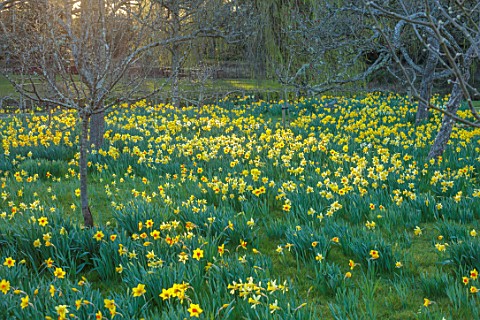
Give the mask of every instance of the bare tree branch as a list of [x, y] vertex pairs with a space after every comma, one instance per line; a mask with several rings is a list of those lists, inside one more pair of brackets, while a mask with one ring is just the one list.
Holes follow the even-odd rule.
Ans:
[[[416, 12], [412, 13], [399, 12], [385, 3], [374, 1], [367, 2], [371, 15], [379, 29], [382, 33], [386, 42], [390, 44], [392, 54], [420, 103], [440, 112], [444, 115], [440, 129], [429, 153], [429, 157], [435, 158], [442, 154], [446, 146], [452, 131], [454, 121], [475, 127], [480, 127], [479, 123], [480, 117], [472, 102], [472, 96], [480, 96], [478, 90], [470, 84], [470, 68], [473, 62], [480, 58], [480, 6], [476, 3], [457, 1], [448, 5], [440, 0], [424, 0], [422, 3], [418, 2], [411, 8]], [[445, 109], [430, 104], [429, 99], [418, 92], [410, 74], [406, 69], [395, 49], [397, 49], [416, 73], [420, 73], [413, 60], [409, 59], [408, 53], [397, 45], [392, 44], [400, 34], [397, 29], [394, 37], [389, 36], [385, 27], [389, 22], [378, 20], [387, 18], [397, 21], [397, 27], [407, 25], [412, 26], [418, 39], [429, 56], [428, 61], [438, 60], [439, 64], [445, 69], [439, 73], [432, 67], [428, 69], [428, 62], [423, 73], [423, 78], [437, 78], [449, 74], [455, 78], [449, 79], [447, 83], [453, 85], [450, 98]], [[462, 100], [466, 101], [473, 117], [478, 121], [473, 122], [456, 115]], [[418, 32], [419, 28], [429, 35], [425, 38]], [[404, 6], [405, 0], [398, 2]]]
[[23, 1], [26, 1], [24, 0], [5, 0], [1, 2], [0, 3], [0, 11], [4, 9], [7, 9], [13, 7], [14, 5]]

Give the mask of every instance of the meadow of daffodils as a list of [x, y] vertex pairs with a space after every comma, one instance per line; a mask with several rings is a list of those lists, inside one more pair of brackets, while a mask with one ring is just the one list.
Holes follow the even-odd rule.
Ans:
[[[425, 158], [440, 123], [440, 115], [432, 115], [431, 120], [415, 127], [415, 105], [400, 95], [370, 94], [362, 97], [338, 98], [333, 106], [331, 97], [292, 101], [287, 125], [281, 123], [282, 102], [257, 101], [247, 97], [223, 101], [199, 110], [193, 107], [177, 110], [167, 105], [150, 105], [144, 102], [114, 107], [108, 114], [104, 147], [89, 154], [89, 195], [96, 226], [90, 230], [82, 227], [78, 170], [78, 127], [75, 113], [57, 110], [51, 118], [41, 112], [29, 114], [0, 114], [0, 319], [182, 319], [186, 318], [225, 319], [480, 319], [480, 233], [480, 130], [461, 126], [455, 127], [447, 152], [436, 161]], [[436, 97], [432, 102], [440, 106], [446, 103], [446, 98]]]

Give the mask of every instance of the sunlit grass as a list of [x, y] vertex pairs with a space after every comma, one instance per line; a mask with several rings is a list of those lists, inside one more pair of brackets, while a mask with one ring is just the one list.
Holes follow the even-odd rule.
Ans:
[[[234, 92], [238, 95], [244, 94], [257, 93], [267, 94], [267, 92], [272, 92], [272, 98], [277, 97], [281, 91], [281, 87], [278, 82], [273, 80], [251, 79], [208, 79], [203, 84], [194, 79], [180, 78], [179, 85], [180, 95], [188, 99], [198, 99], [198, 95], [200, 90], [200, 85], [204, 86], [205, 99], [209, 101], [216, 99], [223, 98], [223, 95]], [[168, 79], [160, 79], [147, 79], [140, 91], [136, 94], [140, 95], [149, 93], [162, 87], [164, 88], [156, 95], [165, 99], [171, 96], [170, 89], [171, 81]], [[12, 85], [4, 76], [0, 75], [0, 97], [7, 97], [18, 98], [19, 96]], [[122, 91], [121, 84], [116, 91]], [[20, 80], [18, 76], [11, 76], [15, 79]], [[37, 83], [39, 89], [44, 85]], [[77, 80], [77, 75], [72, 78]]]

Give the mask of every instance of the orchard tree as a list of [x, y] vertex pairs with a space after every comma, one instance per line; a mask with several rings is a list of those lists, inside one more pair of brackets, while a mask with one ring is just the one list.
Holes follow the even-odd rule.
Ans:
[[[156, 0], [152, 2], [151, 14], [157, 16], [152, 22], [152, 29], [159, 31], [163, 31], [163, 33], [156, 33], [161, 37], [176, 37], [190, 33], [195, 29], [196, 16], [202, 14], [201, 0], [188, 0], [184, 1], [172, 0]], [[179, 80], [181, 68], [186, 55], [185, 48], [188, 45], [180, 42], [172, 42], [167, 47], [171, 57], [171, 74], [172, 78], [171, 87], [171, 93], [172, 103], [177, 109], [180, 105]]]
[[[399, 20], [390, 34], [392, 48], [399, 56], [401, 61], [403, 61], [403, 70], [408, 70], [409, 79], [414, 88], [417, 88], [416, 78], [420, 78], [420, 86], [418, 91], [419, 99], [416, 117], [416, 123], [418, 124], [424, 120], [428, 119], [428, 103], [432, 95], [434, 81], [448, 77], [452, 73], [441, 65], [440, 66], [438, 57], [435, 52], [439, 50], [439, 42], [432, 29], [424, 26], [411, 25], [404, 20]], [[410, 14], [410, 18], [415, 19], [426, 19], [426, 15], [423, 12]], [[433, 50], [422, 50], [424, 44]], [[401, 82], [407, 82], [404, 76], [400, 75]], [[413, 48], [413, 52], [409, 52], [408, 48]], [[386, 31], [384, 28], [383, 32], [385, 35]], [[408, 26], [411, 30], [407, 31]]]
[[[372, 22], [377, 22], [382, 19], [381, 29], [381, 32], [388, 42], [386, 48], [390, 49], [394, 55], [398, 57], [402, 67], [399, 69], [395, 62], [387, 68], [393, 76], [403, 84], [412, 86], [418, 89], [419, 101], [416, 116], [416, 122], [417, 124], [428, 118], [428, 104], [425, 102], [431, 99], [434, 82], [445, 78], [451, 75], [451, 72], [440, 63], [435, 51], [438, 51], [440, 44], [432, 29], [425, 25], [412, 24], [402, 19], [383, 19], [382, 18], [390, 16], [386, 10], [378, 10], [373, 2], [372, 5], [362, 8], [362, 12], [373, 15]], [[391, 14], [403, 15], [411, 19], [415, 19], [427, 21], [427, 8], [424, 2], [420, 1], [415, 2], [409, 1], [398, 1], [387, 6]], [[436, 22], [439, 17], [439, 10], [433, 10], [430, 16]], [[425, 50], [425, 46], [431, 47], [434, 50]], [[404, 78], [408, 74], [408, 79]]]
[[[103, 137], [103, 129], [99, 135], [94, 132], [99, 130], [98, 124], [91, 124], [91, 118], [103, 113], [114, 105], [154, 93], [145, 91], [142, 84], [148, 74], [142, 62], [148, 52], [155, 48], [167, 46], [174, 42], [190, 41], [194, 35], [179, 35], [173, 38], [156, 38], [154, 31], [148, 28], [148, 24], [139, 24], [137, 18], [133, 14], [141, 7], [141, 1], [93, 0], [72, 1], [68, 0], [38, 0], [25, 2], [2, 12], [10, 15], [3, 15], [0, 20], [3, 26], [2, 31], [8, 42], [9, 54], [17, 71], [22, 77], [12, 75], [11, 66], [2, 72], [11, 81], [19, 93], [42, 104], [47, 104], [77, 111], [81, 129], [79, 147], [80, 156], [79, 161], [81, 200], [81, 207], [85, 226], [89, 227], [93, 226], [93, 219], [89, 206], [87, 175], [87, 155], [91, 142], [88, 135]], [[15, 23], [9, 23], [3, 17], [15, 16]], [[149, 12], [142, 13], [148, 18]], [[27, 83], [18, 81], [25, 78]]]
[[246, 35], [246, 14], [245, 6], [238, 6], [236, 1], [210, 0], [151, 0], [144, 10], [148, 15], [138, 16], [138, 23], [153, 31], [158, 41], [170, 40], [167, 46], [162, 47], [168, 51], [170, 59], [171, 92], [172, 104], [176, 107], [180, 106], [181, 95], [179, 83], [181, 71], [192, 52], [200, 52], [192, 49], [208, 39], [221, 39], [229, 43], [238, 42]]
[[[428, 0], [413, 2], [403, 0], [399, 2], [404, 12], [397, 10], [380, 1], [369, 1], [367, 4], [379, 30], [383, 33], [385, 40], [388, 42], [395, 60], [402, 69], [406, 79], [410, 84], [415, 97], [419, 99], [422, 104], [443, 113], [442, 123], [428, 155], [429, 158], [436, 158], [442, 155], [448, 143], [455, 122], [460, 122], [469, 126], [479, 127], [480, 116], [472, 104], [473, 97], [480, 97], [480, 92], [471, 83], [471, 68], [474, 63], [478, 63], [480, 56], [480, 6], [477, 2], [461, 1]], [[423, 71], [425, 77], [435, 78], [435, 72], [437, 65], [444, 69], [444, 74], [450, 75], [444, 84], [451, 87], [450, 97], [445, 108], [432, 105], [429, 100], [416, 89], [413, 79], [418, 73], [422, 74], [422, 69], [411, 68], [414, 73], [407, 71], [402, 62], [401, 53], [396, 50], [399, 46], [394, 44], [395, 40], [384, 31], [385, 19], [392, 19], [397, 22], [397, 26], [408, 25], [413, 28], [417, 39], [428, 54], [428, 58]], [[475, 122], [458, 116], [457, 112], [461, 105], [462, 101], [466, 101]]]
[[[87, 187], [87, 155], [89, 144], [90, 119], [97, 114], [102, 114], [113, 105], [127, 99], [133, 95], [128, 86], [122, 86], [122, 90], [117, 90], [125, 76], [143, 53], [144, 39], [144, 30], [139, 30], [133, 36], [125, 29], [131, 26], [124, 9], [125, 5], [117, 1], [103, 0], [82, 0], [82, 2], [39, 0], [34, 2], [27, 2], [10, 10], [15, 10], [16, 21], [10, 25], [11, 29], [7, 30], [11, 57], [20, 73], [27, 78], [27, 83], [19, 83], [18, 78], [13, 76], [6, 70], [5, 75], [13, 83], [20, 94], [38, 102], [75, 110], [78, 115], [81, 129], [79, 150], [80, 154], [79, 162], [81, 199], [81, 208], [85, 226], [93, 227], [93, 219], [89, 206]], [[116, 56], [117, 48], [123, 37], [129, 37], [128, 50]], [[101, 128], [92, 126], [92, 135]], [[137, 87], [132, 83], [130, 87], [133, 91]]]

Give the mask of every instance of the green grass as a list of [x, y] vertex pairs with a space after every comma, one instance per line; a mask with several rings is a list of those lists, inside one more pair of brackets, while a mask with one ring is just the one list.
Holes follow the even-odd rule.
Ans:
[[4, 76], [0, 75], [0, 97], [11, 96], [16, 96], [17, 94], [13, 86], [12, 85]]
[[[206, 318], [220, 318], [226, 309], [222, 305], [233, 301], [234, 309], [228, 318], [343, 319], [357, 317], [367, 319], [470, 319], [478, 315], [478, 297], [468, 292], [470, 285], [478, 285], [478, 280], [471, 279], [467, 287], [461, 283], [473, 268], [480, 269], [475, 251], [462, 265], [454, 262], [458, 242], [476, 247], [479, 239], [470, 235], [472, 229], [480, 230], [479, 213], [472, 210], [479, 205], [474, 178], [478, 165], [473, 147], [460, 142], [476, 134], [467, 128], [457, 128], [451, 144], [459, 149], [448, 149], [441, 164], [434, 164], [413, 155], [420, 148], [415, 141], [430, 141], [440, 118], [433, 116], [429, 125], [416, 132], [406, 118], [409, 111], [389, 106], [408, 104], [399, 96], [373, 96], [374, 106], [365, 106], [361, 100], [347, 99], [340, 110], [321, 109], [326, 101], [292, 102], [289, 127], [284, 130], [278, 120], [279, 105], [257, 106], [254, 101], [242, 99], [234, 101], [236, 108], [207, 106], [198, 117], [193, 107], [180, 112], [159, 108], [153, 111], [149, 108], [115, 109], [108, 115], [105, 154], [90, 155], [89, 184], [90, 205], [96, 224], [94, 230], [82, 230], [78, 196], [74, 195], [78, 185], [75, 144], [69, 148], [62, 143], [69, 114], [62, 113], [47, 131], [41, 120], [26, 114], [23, 121], [0, 121], [0, 131], [7, 133], [8, 157], [0, 153], [0, 160], [8, 164], [0, 175], [1, 190], [0, 213], [6, 212], [0, 228], [0, 260], [10, 256], [27, 262], [17, 268], [0, 267], [0, 279], [6, 279], [30, 295], [35, 308], [19, 308], [20, 297], [10, 292], [0, 296], [11, 317], [39, 319], [55, 315], [55, 305], [73, 305], [76, 299], [91, 299], [97, 307], [76, 316], [87, 318], [103, 307], [103, 298], [115, 299], [124, 318], [186, 318], [190, 301], [162, 301], [157, 295], [174, 283], [189, 282], [191, 287], [187, 292], [192, 303], [200, 303]], [[227, 286], [240, 281], [244, 283], [251, 276], [266, 289], [268, 281], [290, 282], [289, 292], [264, 293], [262, 304], [253, 309], [250, 300], [230, 294]], [[48, 256], [69, 272], [70, 279], [57, 279], [41, 265]], [[49, 137], [63, 127], [60, 146], [36, 147], [34, 137]], [[54, 247], [32, 247], [32, 242], [51, 232]], [[161, 268], [148, 267], [146, 255], [152, 251], [165, 262]], [[318, 247], [311, 242], [328, 243], [324, 261], [315, 260]], [[132, 296], [132, 289], [141, 283], [146, 284], [147, 294], [137, 298]], [[345, 195], [336, 192], [333, 182], [341, 189], [346, 177], [353, 190]], [[256, 84], [234, 81], [228, 82], [232, 87], [247, 89]], [[63, 295], [51, 297], [47, 289], [51, 284], [62, 290]], [[44, 228], [31, 220], [46, 215], [50, 223]], [[366, 182], [354, 184], [357, 166], [364, 166], [360, 175]], [[91, 284], [90, 289], [75, 285], [83, 275]], [[367, 176], [389, 169], [387, 180]], [[271, 315], [268, 306], [276, 300], [282, 309]], [[204, 257], [196, 261], [191, 254], [198, 248], [204, 249]], [[328, 211], [336, 200], [343, 207], [330, 215]], [[187, 263], [178, 262], [181, 251], [190, 254]], [[177, 235], [181, 242], [169, 246], [166, 239]], [[154, 240], [149, 232], [162, 229], [160, 240]], [[266, 193], [256, 197], [252, 191], [264, 185]], [[368, 252], [374, 249], [380, 250], [380, 257], [374, 260]], [[20, 281], [21, 277], [34, 279], [31, 288]], [[228, 251], [222, 256], [218, 255], [217, 248], [222, 243]], [[88, 256], [85, 268], [77, 274], [74, 269], [85, 260]], [[98, 242], [92, 238], [101, 230], [106, 238]], [[196, 224], [190, 236], [186, 234], [187, 223]], [[253, 190], [239, 190], [240, 179]], [[424, 297], [436, 302], [427, 307], [423, 307]], [[11, 219], [7, 218], [15, 205], [19, 212]], [[453, 185], [442, 192], [441, 180]], [[120, 243], [129, 251], [123, 256], [119, 254]], [[366, 222], [376, 221], [375, 229], [367, 229]], [[240, 239], [247, 241], [247, 250], [239, 247]], [[253, 177], [254, 168], [261, 171], [257, 181]], [[442, 252], [434, 245], [449, 243]], [[120, 274], [114, 272], [120, 263], [125, 270]], [[366, 195], [359, 195], [358, 186], [366, 188]], [[422, 235], [414, 235], [416, 225], [422, 229]], [[436, 183], [432, 177], [439, 174], [445, 175]], [[152, 228], [145, 227], [150, 218], [155, 222]], [[17, 143], [28, 141], [25, 147], [13, 146]], [[54, 173], [55, 179], [46, 177], [46, 171]], [[285, 211], [286, 198], [293, 206]], [[351, 271], [349, 259], [358, 264]], [[332, 237], [340, 237], [340, 243], [332, 243]], [[37, 299], [33, 294], [34, 288], [40, 288]], [[59, 234], [62, 227], [68, 231], [68, 235]], [[122, 155], [116, 160], [114, 147]], [[458, 175], [466, 166], [468, 173]], [[178, 227], [168, 227], [174, 220]], [[394, 168], [397, 159], [402, 167]], [[303, 302], [307, 305], [294, 312]], [[394, 267], [397, 260], [403, 267]], [[309, 215], [309, 208], [317, 212]], [[289, 251], [288, 241], [294, 245]]]
[[480, 110], [480, 100], [476, 100], [478, 101], [473, 101], [472, 103], [475, 109], [476, 108], [478, 110]]
[[[253, 93], [280, 92], [282, 88], [278, 82], [273, 80], [251, 79], [219, 79], [215, 80], [208, 80], [205, 84], [205, 91], [207, 98], [223, 97], [222, 94], [233, 92], [237, 93], [237, 95]], [[197, 98], [199, 90], [199, 82], [181, 78], [179, 84], [180, 82], [179, 88], [182, 95], [191, 98]], [[10, 96], [11, 97], [17, 97], [18, 94], [12, 85], [4, 76], [0, 75], [0, 97]], [[146, 89], [151, 90], [160, 86], [164, 85], [167, 80], [161, 79], [149, 79], [146, 83]], [[160, 96], [170, 96], [170, 86], [166, 85]]]
[[[213, 101], [224, 98], [227, 94], [235, 96], [254, 95], [263, 99], [279, 99], [282, 94], [282, 88], [278, 81], [261, 79], [222, 79], [208, 80], [202, 84], [196, 81], [192, 81], [187, 79], [180, 79], [179, 84], [180, 97], [195, 101], [199, 99], [199, 94], [202, 86], [204, 86], [204, 97], [205, 101]], [[171, 87], [167, 80], [155, 80], [149, 79], [146, 83], [147, 90], [153, 90], [164, 85], [164, 89], [158, 94], [160, 97], [167, 98], [171, 96]]]

